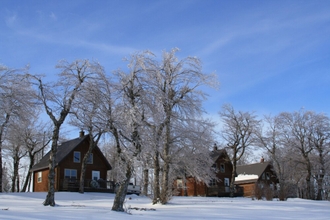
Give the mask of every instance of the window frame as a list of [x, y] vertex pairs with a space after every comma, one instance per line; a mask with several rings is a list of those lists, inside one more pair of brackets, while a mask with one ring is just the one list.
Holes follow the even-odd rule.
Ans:
[[216, 179], [212, 178], [209, 183], [209, 186], [212, 187], [218, 186], [217, 181]]
[[[225, 187], [229, 187], [230, 185], [230, 179], [228, 178], [224, 178], [224, 183]], [[228, 183], [228, 184], [227, 185], [227, 183]]]
[[[78, 174], [76, 169], [72, 169], [66, 168], [64, 170], [64, 179], [73, 180], [77, 180], [77, 178]], [[66, 174], [68, 173], [66, 173], [67, 171], [70, 172], [69, 178]], [[72, 175], [74, 171], [75, 175], [76, 176]]]
[[37, 182], [40, 183], [42, 182], [42, 171], [39, 171], [37, 174]]
[[225, 173], [225, 165], [226, 164], [222, 163], [220, 165], [220, 171], [221, 173]]
[[[80, 163], [81, 161], [81, 155], [80, 151], [74, 151], [73, 154], [73, 162], [76, 163]], [[78, 159], [76, 159], [76, 154], [79, 155]]]

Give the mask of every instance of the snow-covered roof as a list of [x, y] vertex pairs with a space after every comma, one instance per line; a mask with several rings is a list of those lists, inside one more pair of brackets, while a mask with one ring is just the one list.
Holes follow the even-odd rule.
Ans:
[[258, 175], [252, 174], [240, 174], [235, 178], [235, 182], [238, 181], [254, 180], [256, 180], [260, 177]]

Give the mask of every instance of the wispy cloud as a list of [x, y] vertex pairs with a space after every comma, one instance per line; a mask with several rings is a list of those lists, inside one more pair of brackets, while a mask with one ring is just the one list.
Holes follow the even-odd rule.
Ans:
[[54, 12], [51, 12], [49, 16], [52, 20], [57, 21], [57, 17]]
[[16, 12], [7, 11], [7, 15], [5, 17], [5, 22], [7, 26], [8, 27], [10, 28], [14, 26], [18, 18], [17, 14], [16, 13]]

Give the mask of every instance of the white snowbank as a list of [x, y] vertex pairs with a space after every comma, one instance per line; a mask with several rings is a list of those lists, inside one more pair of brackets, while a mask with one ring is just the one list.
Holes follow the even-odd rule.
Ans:
[[166, 205], [152, 205], [151, 200], [147, 197], [141, 197], [133, 195], [128, 196], [125, 205], [131, 215], [124, 213], [115, 212], [111, 210], [114, 198], [114, 194], [96, 193], [87, 193], [83, 194], [66, 192], [55, 193], [56, 203], [55, 207], [44, 206], [42, 205], [47, 193], [0, 193], [0, 220], [16, 220], [20, 219], [29, 220], [56, 220], [63, 219], [67, 220], [80, 219], [96, 220], [123, 219], [142, 219], [146, 220], [153, 219], [185, 219], [189, 220], [194, 219], [208, 219], [212, 220], [217, 219], [235, 220], [242, 219], [246, 220], [283, 219], [311, 219], [328, 220], [330, 215], [330, 203], [327, 201], [316, 201], [297, 199], [291, 199], [285, 202], [275, 201], [258, 201], [247, 198], [229, 198], [207, 197], [175, 197]]

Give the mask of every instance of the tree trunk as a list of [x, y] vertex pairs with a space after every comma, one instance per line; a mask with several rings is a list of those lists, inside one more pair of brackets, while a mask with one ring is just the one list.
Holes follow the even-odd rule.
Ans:
[[237, 164], [237, 160], [235, 154], [236, 156], [236, 152], [234, 152], [234, 155], [232, 163], [233, 163], [233, 168], [231, 176], [230, 189], [230, 197], [232, 197], [233, 199], [235, 192], [235, 186], [234, 181], [235, 183], [236, 170]]
[[43, 204], [46, 206], [50, 205], [51, 206], [55, 206], [55, 158], [54, 158], [56, 154], [56, 150], [54, 149], [53, 148], [50, 154], [49, 174], [48, 177], [48, 192], [45, 200]]
[[84, 184], [85, 178], [86, 168], [87, 164], [85, 162], [85, 158], [87, 154], [86, 154], [83, 160], [81, 168], [81, 173], [79, 183], [79, 193], [83, 194], [84, 192]]
[[155, 152], [155, 154], [153, 158], [154, 162], [154, 176], [153, 193], [153, 202], [151, 203], [155, 204], [159, 202], [160, 198], [160, 172], [159, 157], [159, 153], [157, 152]]
[[0, 192], [3, 192], [3, 173], [2, 156], [2, 149], [3, 137], [5, 129], [8, 123], [10, 118], [10, 114], [6, 114], [5, 120], [2, 125], [1, 123], [0, 130]]
[[1, 135], [0, 137], [0, 192], [3, 192], [2, 187], [3, 189], [3, 183], [2, 185], [3, 179], [3, 173], [2, 158], [2, 144]]
[[120, 184], [116, 194], [112, 208], [112, 211], [116, 211], [123, 212], [125, 211], [124, 206], [124, 204], [127, 192], [128, 187], [131, 177], [132, 174], [130, 164], [127, 164], [126, 167], [126, 179]]
[[165, 161], [164, 162], [162, 177], [162, 185], [160, 197], [160, 201], [162, 204], [166, 204], [169, 200], [169, 194], [169, 163]]
[[17, 192], [20, 192], [20, 179], [19, 175], [17, 175], [16, 182], [16, 186]]
[[17, 190], [19, 189], [17, 188], [16, 187], [18, 175], [19, 164], [18, 159], [19, 161], [18, 157], [19, 158], [15, 149], [15, 155], [13, 157], [13, 167], [14, 171], [13, 169], [12, 183], [11, 192], [16, 192], [16, 188]]
[[308, 155], [304, 155], [304, 158], [306, 162], [306, 168], [307, 172], [306, 181], [306, 198], [309, 199], [314, 199], [314, 197], [312, 197], [311, 178], [312, 177], [311, 170], [311, 165], [310, 161], [308, 157]]
[[50, 153], [49, 164], [48, 186], [48, 192], [45, 200], [43, 203], [44, 206], [49, 206], [47, 205], [54, 206], [55, 206], [55, 172], [56, 156], [58, 145], [57, 147], [57, 142], [59, 138], [59, 132], [60, 126], [56, 125], [55, 126], [53, 133], [52, 141], [52, 145]]
[[169, 182], [170, 162], [170, 155], [169, 155], [171, 136], [171, 127], [170, 129], [171, 121], [171, 111], [167, 111], [167, 120], [165, 124], [165, 140], [163, 152], [163, 159], [164, 161], [162, 177], [162, 185], [160, 197], [160, 200], [162, 204], [166, 204], [169, 200]]
[[320, 168], [320, 174], [318, 175], [317, 182], [318, 188], [317, 195], [316, 199], [319, 200], [325, 199], [323, 197], [323, 181], [325, 170], [325, 164], [324, 160], [323, 151], [321, 147], [318, 147], [317, 149], [319, 153], [319, 162], [321, 167]]
[[[28, 172], [25, 179], [24, 184], [22, 188], [21, 192], [26, 192], [27, 190], [28, 185], [31, 178], [31, 173], [30, 171], [34, 164], [34, 162], [35, 158], [34, 160], [35, 155], [31, 154], [31, 152], [29, 152], [29, 158], [30, 160]], [[29, 187], [28, 190], [29, 192]]]
[[146, 167], [143, 171], [143, 182], [142, 195], [147, 196], [148, 194], [149, 177], [149, 169], [147, 168]]

